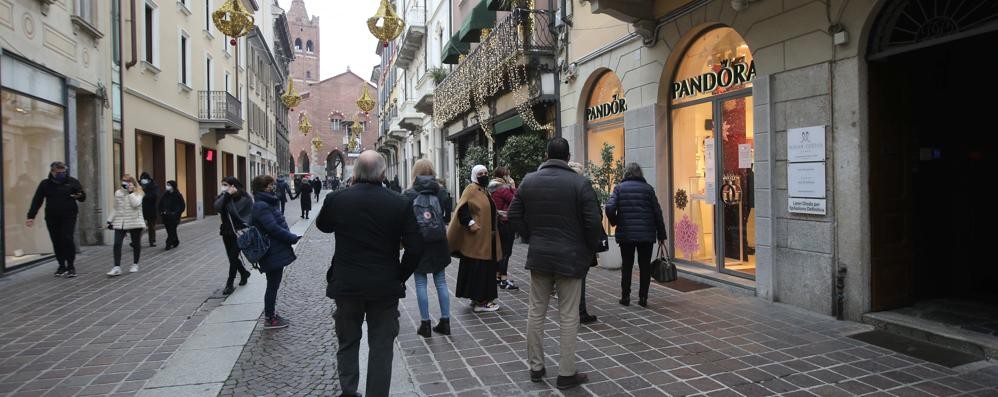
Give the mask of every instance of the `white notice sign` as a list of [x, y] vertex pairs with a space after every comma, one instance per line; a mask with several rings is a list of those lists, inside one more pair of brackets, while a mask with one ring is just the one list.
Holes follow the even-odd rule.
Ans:
[[826, 205], [827, 199], [795, 198], [791, 197], [788, 201], [788, 211], [792, 213], [798, 213], [820, 215], [826, 215], [827, 210]]
[[794, 163], [788, 164], [788, 177], [789, 197], [804, 198], [825, 198], [825, 162], [819, 162], [817, 163]]
[[716, 204], [716, 182], [715, 159], [715, 146], [713, 138], [705, 138], [704, 143], [705, 179], [705, 196], [704, 201], [711, 205]]
[[744, 169], [751, 168], [753, 161], [753, 151], [752, 144], [738, 144], [739, 168]]
[[825, 125], [812, 127], [789, 129], [787, 133], [788, 162], [796, 162], [812, 162], [825, 161]]

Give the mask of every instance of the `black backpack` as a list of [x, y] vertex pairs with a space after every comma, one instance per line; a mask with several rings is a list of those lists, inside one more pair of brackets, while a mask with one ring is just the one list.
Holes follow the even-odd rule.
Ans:
[[424, 242], [436, 242], [446, 240], [446, 229], [443, 218], [443, 212], [441, 208], [441, 204], [437, 196], [432, 193], [421, 193], [414, 199], [412, 208]]

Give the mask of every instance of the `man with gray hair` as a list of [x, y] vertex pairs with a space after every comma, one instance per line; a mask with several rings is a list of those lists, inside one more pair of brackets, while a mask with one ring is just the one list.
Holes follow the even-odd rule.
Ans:
[[[405, 296], [405, 283], [415, 270], [422, 254], [422, 238], [413, 212], [411, 200], [380, 186], [385, 177], [386, 161], [381, 154], [369, 150], [360, 154], [354, 167], [354, 182], [349, 188], [337, 190], [327, 195], [315, 224], [320, 231], [335, 234], [336, 248], [331, 266], [327, 274], [327, 297], [334, 299], [336, 308], [333, 315], [338, 342], [337, 363], [343, 396], [356, 396], [359, 379], [358, 357], [363, 325], [366, 316], [370, 349], [366, 393], [369, 397], [388, 396], [390, 391], [394, 340], [399, 330], [398, 300]], [[399, 244], [406, 249], [399, 260]]]

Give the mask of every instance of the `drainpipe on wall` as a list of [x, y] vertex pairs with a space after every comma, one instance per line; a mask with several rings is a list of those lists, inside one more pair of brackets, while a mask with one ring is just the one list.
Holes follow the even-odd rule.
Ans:
[[[562, 119], [560, 106], [561, 100], [560, 85], [561, 87], [561, 69], [560, 65], [555, 65], [554, 71], [555, 75], [555, 81], [554, 83], [556, 104], [558, 104], [555, 115], [555, 137], [562, 137]], [[560, 18], [566, 22], [565, 31], [567, 32], [570, 25], [566, 20], [565, 15], [566, 0], [561, 0]], [[555, 0], [548, 0], [548, 11], [546, 12], [552, 13], [553, 1]], [[553, 27], [553, 18], [548, 27], [550, 31]], [[566, 61], [567, 63], [567, 42], [565, 46]]]
[[[131, 44], [131, 58], [127, 64], [126, 62], [125, 68], [131, 68], [137, 64], [137, 52], [136, 35], [137, 37], [136, 28], [136, 4], [135, 0], [130, 0], [130, 14], [131, 22], [130, 26]], [[119, 26], [119, 37], [121, 37], [120, 32], [120, 23]]]

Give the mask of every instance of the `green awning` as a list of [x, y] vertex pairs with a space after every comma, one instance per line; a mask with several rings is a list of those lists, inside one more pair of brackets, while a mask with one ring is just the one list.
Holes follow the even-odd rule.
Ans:
[[512, 7], [512, 0], [487, 0], [488, 4], [488, 9], [494, 11], [510, 11]]
[[514, 116], [501, 121], [497, 122], [494, 127], [495, 134], [499, 134], [515, 130], [523, 126], [523, 118], [518, 114], [514, 115]]
[[488, 0], [480, 0], [467, 17], [458, 34], [460, 41], [465, 43], [480, 42], [481, 29], [486, 28], [491, 28], [495, 25], [496, 17], [496, 12], [489, 10], [488, 4]]
[[459, 55], [463, 54], [467, 55], [470, 51], [470, 44], [461, 42], [456, 35], [450, 38], [450, 39], [444, 47], [442, 63], [447, 64], [457, 64]]

